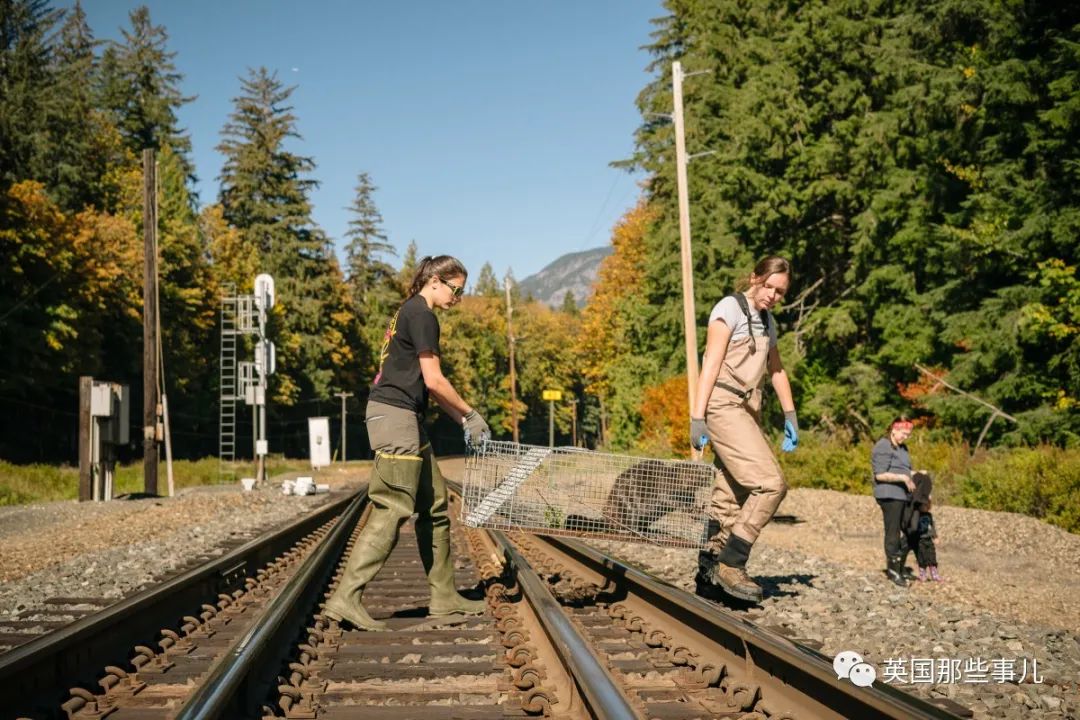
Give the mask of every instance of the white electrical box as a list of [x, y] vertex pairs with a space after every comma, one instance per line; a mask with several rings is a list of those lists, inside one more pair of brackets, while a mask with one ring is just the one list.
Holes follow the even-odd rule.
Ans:
[[331, 462], [329, 418], [325, 417], [311, 417], [309, 421], [309, 439], [310, 455], [312, 467], [316, 469], [329, 466]]
[[95, 382], [92, 387], [91, 392], [91, 417], [111, 417], [113, 413], [113, 398], [112, 389], [109, 383]]
[[129, 421], [130, 417], [130, 395], [127, 385], [107, 382], [94, 382], [91, 389], [91, 417], [100, 418], [101, 441], [113, 444], [128, 444], [130, 435]]

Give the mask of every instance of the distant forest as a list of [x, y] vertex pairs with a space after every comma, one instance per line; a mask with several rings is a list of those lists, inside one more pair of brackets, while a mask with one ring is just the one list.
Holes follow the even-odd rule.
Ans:
[[[635, 154], [616, 163], [648, 173], [640, 203], [618, 222], [588, 305], [552, 309], [512, 294], [521, 440], [546, 444], [548, 407], [542, 390], [563, 389], [567, 400], [554, 406], [558, 442], [662, 454], [686, 452], [686, 410], [670, 76], [672, 60], [697, 73], [684, 84], [688, 152], [708, 152], [689, 166], [699, 341], [710, 309], [763, 254], [783, 253], [796, 267], [792, 292], [777, 316], [804, 426], [850, 442], [878, 434], [893, 415], [904, 411], [935, 433], [974, 441], [992, 411], [919, 372], [916, 363], [1012, 416], [992, 423], [984, 443], [1080, 445], [1080, 281], [1076, 273], [1080, 207], [1080, 9], [1064, 2], [752, 2], [667, 0], [650, 44], [652, 81], [642, 90]], [[165, 370], [175, 454], [184, 458], [216, 453], [220, 298], [225, 291], [250, 292], [255, 273], [268, 271], [277, 279], [278, 301], [270, 321], [278, 365], [270, 387], [270, 451], [305, 456], [308, 416], [338, 414], [337, 390], [350, 391], [350, 457], [367, 451], [360, 418], [387, 321], [401, 301], [416, 262], [415, 244], [397, 259], [376, 205], [376, 181], [358, 167], [351, 221], [340, 261], [331, 238], [312, 220], [309, 194], [318, 181], [315, 162], [302, 154], [302, 121], [288, 104], [293, 89], [264, 67], [238, 78], [232, 114], [220, 120], [223, 169], [215, 197], [196, 197], [190, 140], [176, 118], [184, 103], [182, 64], [144, 6], [132, 12], [119, 42], [96, 40], [80, 4], [61, 12], [45, 0], [0, 0], [0, 459], [74, 462], [78, 375], [123, 382], [134, 390], [132, 424], [141, 426], [142, 149], [157, 150], [160, 297]], [[506, 439], [512, 423], [507, 313], [502, 280], [486, 265], [471, 278], [464, 303], [444, 318], [444, 360], [449, 376]], [[460, 450], [460, 432], [435, 413], [435, 443], [441, 452]]]

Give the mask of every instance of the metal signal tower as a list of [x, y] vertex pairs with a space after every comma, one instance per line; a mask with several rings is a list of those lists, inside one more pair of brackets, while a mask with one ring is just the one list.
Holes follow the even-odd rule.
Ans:
[[[268, 274], [260, 274], [255, 278], [253, 295], [235, 295], [235, 286], [227, 285], [221, 301], [221, 339], [219, 399], [219, 477], [222, 482], [235, 480], [234, 464], [236, 459], [237, 431], [236, 401], [241, 400], [255, 408], [253, 427], [254, 453], [257, 465], [256, 481], [261, 484], [265, 479], [265, 458], [268, 453], [268, 442], [266, 436], [265, 398], [268, 377], [276, 370], [275, 344], [266, 339], [267, 312], [275, 305], [274, 279]], [[238, 361], [237, 336], [258, 334], [254, 352], [254, 361]]]

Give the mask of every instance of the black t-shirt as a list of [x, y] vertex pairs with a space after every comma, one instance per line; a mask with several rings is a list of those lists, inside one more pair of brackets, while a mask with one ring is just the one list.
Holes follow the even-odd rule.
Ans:
[[428, 393], [420, 370], [419, 354], [426, 351], [439, 355], [440, 328], [437, 318], [422, 296], [416, 295], [404, 302], [389, 324], [380, 355], [380, 370], [376, 376], [369, 396], [371, 400], [406, 409], [422, 414], [427, 407]]

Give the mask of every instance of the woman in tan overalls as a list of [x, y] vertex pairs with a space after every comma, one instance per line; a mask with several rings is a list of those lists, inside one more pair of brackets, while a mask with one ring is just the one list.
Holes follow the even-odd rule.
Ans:
[[756, 264], [745, 292], [725, 297], [714, 308], [709, 319], [706, 349], [691, 411], [691, 444], [700, 451], [710, 440], [721, 475], [717, 480], [708, 511], [710, 536], [706, 549], [699, 554], [698, 593], [707, 595], [715, 585], [739, 600], [758, 602], [762, 597], [761, 588], [747, 575], [745, 566], [754, 542], [776, 511], [787, 490], [783, 474], [761, 426], [761, 389], [767, 373], [785, 414], [785, 437], [782, 447], [787, 452], [794, 450], [798, 441], [798, 426], [790, 384], [777, 350], [775, 322], [769, 310], [782, 299], [790, 284], [790, 265], [784, 258], [768, 257]]

